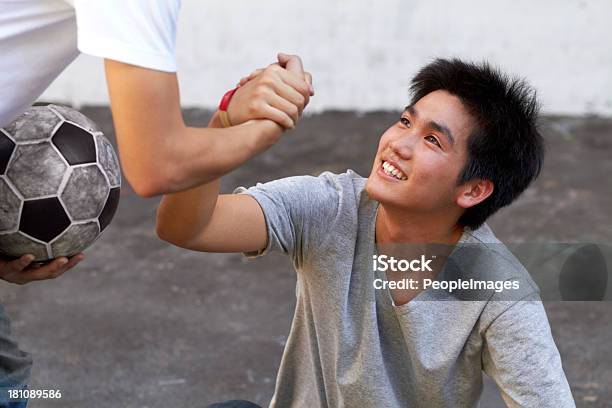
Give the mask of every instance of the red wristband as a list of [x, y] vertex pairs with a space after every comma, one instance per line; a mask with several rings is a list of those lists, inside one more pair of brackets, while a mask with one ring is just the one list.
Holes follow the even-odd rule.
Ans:
[[231, 99], [240, 86], [239, 84], [237, 87], [225, 93], [222, 98], [219, 104], [219, 110], [222, 111], [227, 111]]

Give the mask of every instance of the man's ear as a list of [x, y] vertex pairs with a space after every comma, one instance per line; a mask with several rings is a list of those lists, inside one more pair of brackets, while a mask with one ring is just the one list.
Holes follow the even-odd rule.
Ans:
[[494, 185], [492, 181], [488, 180], [479, 180], [472, 180], [463, 184], [459, 188], [459, 194], [456, 200], [457, 205], [465, 209], [472, 207], [480, 203], [489, 197], [492, 193], [494, 189]]

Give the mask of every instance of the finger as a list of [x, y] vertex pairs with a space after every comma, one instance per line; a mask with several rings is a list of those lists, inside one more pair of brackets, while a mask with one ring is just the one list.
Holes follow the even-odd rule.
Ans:
[[34, 255], [30, 254], [25, 254], [18, 259], [8, 262], [8, 266], [9, 270], [13, 273], [18, 273], [20, 272], [30, 265], [33, 260], [35, 259]]
[[283, 82], [292, 88], [299, 93], [305, 98], [310, 98], [310, 91], [309, 86], [302, 76], [298, 76], [294, 73], [284, 70], [277, 73], [280, 77]]
[[282, 53], [278, 53], [278, 59], [279, 63], [288, 71], [295, 73], [302, 77], [304, 73], [303, 66], [301, 59], [297, 55], [293, 55]]
[[289, 116], [292, 120], [294, 124], [298, 121], [301, 111], [300, 107], [295, 105], [287, 100], [276, 94], [271, 94], [268, 98], [267, 102], [271, 106], [283, 112]]
[[284, 81], [280, 82], [274, 82], [274, 90], [276, 94], [285, 99], [294, 105], [296, 105], [301, 111], [307, 104], [309, 100], [309, 93], [307, 89], [305, 94], [299, 91], [294, 87]]
[[279, 125], [286, 129], [292, 129], [295, 127], [295, 123], [291, 117], [281, 110], [274, 107], [266, 104], [261, 110], [261, 118], [271, 120], [275, 122]]
[[239, 85], [241, 86], [253, 79], [259, 75], [265, 70], [263, 69], [257, 69], [249, 74], [249, 75], [240, 79]]
[[309, 88], [310, 96], [314, 96], [314, 89], [312, 81], [312, 75], [308, 72], [304, 72], [304, 76]]
[[75, 266], [85, 258], [85, 256], [82, 252], [71, 257], [66, 265], [63, 267], [66, 271], [70, 269]]
[[20, 274], [20, 280], [26, 282], [42, 280], [48, 279], [61, 275], [61, 270], [64, 266], [68, 264], [68, 259], [64, 257], [59, 257], [45, 265], [44, 265], [37, 269], [29, 268]]
[[247, 77], [249, 80], [254, 78], [261, 74], [264, 70], [263, 68], [262, 68], [254, 70], [251, 74], [250, 73]]
[[312, 78], [311, 74], [303, 70], [303, 65], [302, 61], [300, 57], [296, 55], [291, 55], [283, 53], [279, 53], [278, 56], [279, 63], [288, 71], [293, 73], [305, 80], [307, 83], [310, 96], [314, 95], [314, 89], [312, 86]]
[[36, 264], [26, 270], [27, 273], [21, 273], [20, 279], [25, 283], [36, 280], [42, 280], [56, 278], [63, 274], [84, 259], [84, 254], [80, 253], [68, 259], [64, 257], [58, 258], [52, 262], [47, 264]]

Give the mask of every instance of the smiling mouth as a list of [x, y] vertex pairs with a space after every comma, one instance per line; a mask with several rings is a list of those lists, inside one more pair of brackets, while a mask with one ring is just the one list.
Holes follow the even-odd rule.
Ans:
[[382, 168], [384, 173], [399, 180], [407, 180], [407, 176], [401, 171], [395, 167], [391, 164], [383, 160], [382, 164]]

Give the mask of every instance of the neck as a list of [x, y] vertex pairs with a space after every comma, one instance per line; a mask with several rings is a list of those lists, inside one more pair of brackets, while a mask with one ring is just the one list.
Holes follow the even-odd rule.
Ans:
[[449, 211], [444, 214], [434, 214], [414, 213], [409, 211], [387, 207], [381, 204], [378, 209], [376, 220], [376, 241], [381, 244], [392, 243], [429, 243], [456, 244], [459, 240], [463, 232], [463, 227], [457, 224], [457, 217]]

